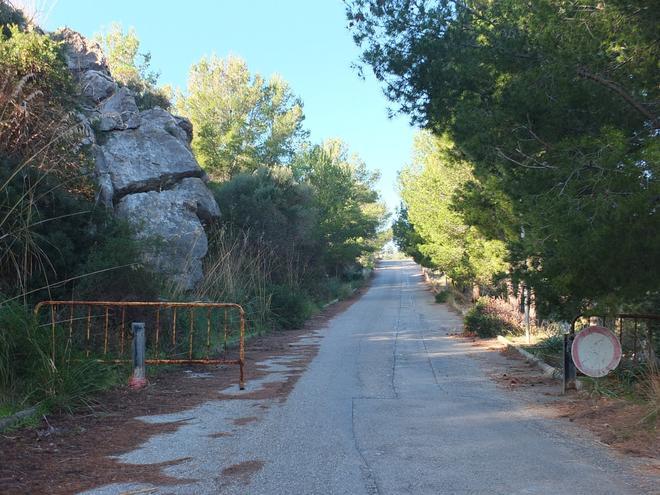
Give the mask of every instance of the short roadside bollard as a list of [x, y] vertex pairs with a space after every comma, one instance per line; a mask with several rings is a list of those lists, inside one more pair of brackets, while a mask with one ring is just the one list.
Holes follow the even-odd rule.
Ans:
[[145, 326], [144, 322], [133, 322], [132, 327], [133, 338], [132, 345], [132, 352], [133, 372], [131, 377], [129, 380], [129, 387], [133, 389], [139, 389], [143, 387], [147, 384], [146, 375], [145, 357], [146, 349]]

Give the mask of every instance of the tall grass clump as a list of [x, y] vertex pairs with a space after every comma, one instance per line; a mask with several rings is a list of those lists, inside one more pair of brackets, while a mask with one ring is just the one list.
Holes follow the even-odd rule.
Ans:
[[[220, 302], [238, 303], [245, 309], [248, 320], [248, 332], [260, 333], [267, 329], [269, 324], [271, 295], [268, 289], [271, 278], [273, 254], [267, 245], [255, 241], [248, 232], [225, 225], [216, 225], [208, 229], [209, 252], [205, 258], [204, 277], [192, 295], [193, 299]], [[176, 298], [192, 297], [175, 288], [172, 295]]]
[[104, 365], [92, 360], [85, 359], [62, 338], [56, 339], [56, 346], [53, 358], [50, 328], [41, 327], [32, 314], [21, 305], [13, 303], [0, 305], [0, 408], [6, 412], [36, 405], [43, 411], [61, 410], [69, 411], [78, 406], [92, 404], [94, 394], [117, 383], [124, 373], [120, 368]]

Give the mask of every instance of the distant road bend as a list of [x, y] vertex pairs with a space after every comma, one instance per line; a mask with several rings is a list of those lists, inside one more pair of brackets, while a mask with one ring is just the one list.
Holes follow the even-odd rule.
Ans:
[[[424, 285], [418, 266], [408, 261], [382, 262], [367, 293], [309, 340], [320, 344], [319, 352], [284, 403], [272, 400], [237, 400], [211, 401], [194, 409], [163, 417], [144, 418], [151, 422], [187, 420], [178, 431], [155, 436], [138, 449], [120, 457], [124, 463], [153, 463], [190, 458], [163, 471], [185, 481], [180, 485], [156, 487], [149, 485], [109, 485], [86, 493], [110, 494], [153, 488], [155, 494], [347, 494], [528, 494], [617, 495], [650, 493], [628, 464], [592, 441], [570, 435], [558, 422], [537, 416], [507, 392], [496, 387], [470, 353], [484, 352], [447, 335], [461, 328], [461, 318], [433, 300]], [[271, 360], [272, 377], [247, 383], [249, 387], [257, 388], [287, 371], [286, 357]], [[223, 477], [231, 465], [246, 467], [246, 476]], [[259, 418], [237, 428], [235, 418], [255, 417]], [[211, 437], [213, 431], [231, 431], [231, 436]]]

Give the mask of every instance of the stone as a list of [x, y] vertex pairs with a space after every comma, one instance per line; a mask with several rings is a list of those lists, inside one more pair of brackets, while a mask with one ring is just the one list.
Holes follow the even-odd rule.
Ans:
[[84, 96], [91, 99], [94, 103], [98, 103], [114, 94], [117, 90], [117, 83], [106, 73], [95, 70], [87, 70], [81, 76], [79, 82], [83, 97]]
[[95, 70], [109, 74], [106, 59], [101, 47], [98, 43], [88, 40], [79, 33], [68, 28], [64, 28], [54, 32], [53, 37], [56, 41], [63, 41], [64, 53], [68, 68], [76, 75], [89, 70]]
[[97, 202], [134, 226], [136, 239], [144, 241], [139, 244], [142, 257], [146, 266], [182, 291], [193, 290], [203, 278], [203, 258], [209, 248], [204, 226], [220, 216], [219, 208], [211, 192], [206, 185], [208, 178], [195, 160], [190, 146], [193, 135], [193, 124], [184, 117], [176, 117], [159, 107], [140, 112], [136, 104], [135, 96], [128, 88], [119, 86], [110, 74], [105, 57], [100, 46], [68, 28], [57, 32], [53, 37], [62, 41], [67, 64], [79, 86], [81, 97], [78, 102], [81, 139], [79, 147], [88, 146], [94, 161], [93, 175], [98, 186]]
[[76, 117], [78, 121], [80, 140], [74, 148], [74, 151], [78, 151], [82, 148], [86, 146], [90, 146], [95, 145], [96, 142], [94, 130], [89, 119], [85, 114], [81, 112], [77, 112]]
[[191, 122], [188, 118], [179, 116], [173, 116], [174, 119], [178, 127], [182, 129], [186, 133], [187, 139], [188, 144], [190, 144], [193, 138], [193, 126]]
[[202, 177], [203, 173], [187, 144], [185, 132], [179, 128], [171, 115], [164, 110], [156, 108], [140, 113], [140, 124], [138, 128], [108, 133], [107, 141], [100, 147], [112, 182], [115, 195], [121, 196], [133, 193], [167, 188], [185, 177]]
[[208, 249], [208, 243], [204, 228], [196, 212], [198, 208], [196, 201], [175, 190], [167, 190], [160, 192], [153, 191], [127, 195], [120, 200], [116, 209], [117, 215], [126, 219], [137, 229], [137, 238], [146, 244], [142, 254], [145, 263], [149, 269], [166, 277], [180, 290], [191, 290], [203, 279], [203, 267], [202, 260]]
[[154, 107], [154, 108], [141, 112], [141, 125], [146, 127], [165, 130], [174, 137], [184, 144], [189, 144], [188, 136], [186, 132], [179, 124], [176, 118], [171, 114], [165, 110], [159, 107]]
[[99, 114], [98, 127], [99, 131], [104, 131], [134, 129], [140, 125], [140, 117], [138, 108], [133, 94], [128, 88], [122, 87], [111, 96], [101, 103], [98, 109]]
[[101, 147], [97, 145], [93, 145], [92, 150], [92, 154], [94, 161], [95, 170], [94, 172], [96, 181], [99, 187], [96, 197], [96, 202], [112, 210], [113, 204], [114, 191], [109, 171], [108, 165], [105, 160]]
[[220, 217], [220, 211], [213, 195], [201, 178], [193, 177], [195, 178], [186, 178], [179, 182], [169, 191], [165, 191], [162, 193], [169, 193], [180, 202], [186, 204], [195, 211], [196, 215], [204, 222], [209, 222]]

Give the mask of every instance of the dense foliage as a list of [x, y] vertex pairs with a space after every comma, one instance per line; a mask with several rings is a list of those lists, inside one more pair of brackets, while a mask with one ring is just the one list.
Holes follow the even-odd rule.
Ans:
[[[10, 25], [7, 29], [9, 36], [0, 36], [0, 76], [3, 82], [0, 92], [0, 305], [7, 298], [31, 299], [83, 290], [88, 295], [110, 294], [113, 283], [123, 282], [123, 290], [132, 290], [145, 275], [138, 262], [137, 250], [130, 238], [130, 230], [93, 203], [93, 186], [87, 177], [90, 163], [85, 153], [77, 144], [81, 138], [82, 129], [75, 117], [75, 94], [70, 76], [57, 44], [48, 37], [33, 30], [22, 30]], [[99, 256], [104, 253], [112, 252], [113, 256]]]
[[346, 293], [343, 287], [359, 269], [358, 260], [373, 253], [381, 246], [377, 230], [384, 219], [384, 210], [373, 187], [374, 177], [356, 157], [350, 157], [344, 145], [335, 141], [322, 146], [311, 147], [296, 156], [291, 166], [261, 167], [252, 173], [239, 174], [230, 180], [213, 186], [223, 216], [220, 223], [224, 225], [222, 244], [226, 245], [228, 237], [239, 235], [246, 241], [243, 253], [254, 260], [264, 278], [264, 287], [255, 286], [254, 290], [248, 290], [250, 300], [262, 301], [280, 326], [287, 328], [299, 326], [309, 316], [314, 301], [321, 302]]
[[338, 140], [329, 140], [322, 145], [312, 146], [302, 150], [295, 158], [291, 166], [296, 180], [312, 187], [319, 217], [314, 234], [322, 246], [322, 261], [328, 273], [338, 275], [361, 256], [374, 252], [382, 247], [378, 234], [379, 227], [385, 222], [386, 214], [385, 206], [379, 202], [379, 196], [375, 189], [378, 174], [367, 170], [365, 163], [357, 155], [351, 155], [346, 145]]
[[[461, 285], [470, 285], [474, 283], [485, 285], [492, 283], [493, 277], [508, 270], [504, 259], [506, 251], [501, 241], [485, 239], [475, 227], [467, 225], [463, 215], [454, 208], [453, 200], [456, 193], [470, 180], [474, 180], [470, 164], [458, 157], [450, 142], [445, 138], [437, 138], [424, 131], [416, 136], [412, 164], [401, 171], [399, 178], [401, 195], [405, 211], [405, 220], [411, 224], [407, 231], [401, 223], [397, 223], [397, 233], [403, 236], [397, 240], [403, 250], [412, 248], [411, 253], [427, 266], [443, 271], [455, 282]], [[416, 236], [411, 247], [411, 235]]]
[[88, 400], [88, 395], [116, 382], [116, 370], [89, 360], [78, 360], [77, 352], [62, 339], [55, 363], [50, 354], [50, 337], [32, 316], [32, 307], [36, 301], [49, 298], [113, 299], [127, 297], [142, 299], [157, 297], [159, 288], [157, 281], [139, 262], [139, 246], [133, 241], [130, 229], [94, 203], [94, 187], [89, 178], [91, 163], [80, 144], [84, 130], [76, 116], [76, 91], [58, 44], [48, 36], [28, 26], [21, 16], [4, 2], [0, 2], [0, 212], [0, 414], [38, 403], [43, 411], [54, 407], [66, 409]]
[[466, 314], [464, 320], [465, 331], [473, 333], [483, 338], [491, 338], [501, 335], [520, 335], [522, 332], [523, 325], [519, 314], [513, 312], [509, 306], [499, 299], [487, 297], [481, 297], [476, 303]]
[[477, 227], [484, 236], [505, 242], [516, 275], [532, 286], [545, 310], [568, 316], [596, 304], [609, 309], [642, 302], [658, 290], [656, 269], [660, 261], [660, 231], [657, 212], [660, 147], [658, 140], [658, 8], [651, 3], [632, 1], [593, 2], [578, 0], [546, 0], [530, 3], [517, 0], [456, 2], [440, 0], [352, 0], [347, 13], [357, 43], [363, 48], [363, 60], [384, 83], [387, 96], [414, 120], [437, 134], [446, 135], [474, 169], [474, 179], [463, 185], [454, 203], [468, 224]]
[[216, 189], [216, 197], [225, 222], [251, 233], [252, 237], [260, 237], [284, 257], [292, 253], [306, 253], [314, 249], [317, 243], [314, 234], [314, 229], [318, 219], [313, 190], [309, 186], [296, 182], [290, 169], [285, 167], [261, 167], [251, 174], [239, 174], [229, 181], [219, 184]]

